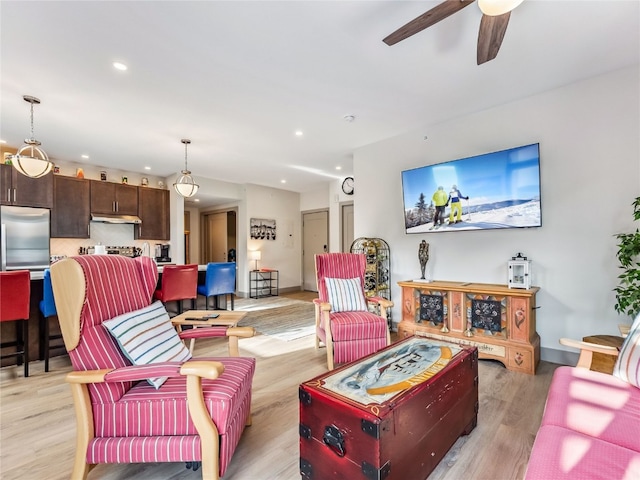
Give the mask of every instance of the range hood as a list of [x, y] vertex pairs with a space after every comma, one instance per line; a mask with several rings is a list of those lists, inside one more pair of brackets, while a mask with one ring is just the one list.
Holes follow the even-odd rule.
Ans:
[[91, 213], [91, 221], [96, 222], [116, 224], [141, 224], [142, 220], [138, 216], [128, 215], [104, 214], [95, 214]]

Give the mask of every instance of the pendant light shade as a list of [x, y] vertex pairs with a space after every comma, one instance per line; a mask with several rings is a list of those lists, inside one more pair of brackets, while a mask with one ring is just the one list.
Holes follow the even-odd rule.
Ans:
[[185, 146], [185, 168], [181, 171], [181, 175], [178, 177], [177, 181], [173, 184], [174, 188], [179, 195], [186, 198], [194, 196], [197, 192], [199, 188], [199, 184], [196, 184], [187, 166], [187, 147], [192, 142], [188, 139], [182, 139], [181, 141]]
[[523, 0], [478, 0], [478, 5], [483, 14], [490, 16], [497, 16], [502, 15], [511, 11], [521, 4]]
[[40, 147], [41, 143], [34, 138], [33, 108], [34, 104], [40, 104], [40, 100], [36, 97], [25, 95], [23, 99], [31, 104], [31, 138], [25, 139], [25, 143], [11, 159], [13, 165], [18, 172], [28, 177], [37, 178], [41, 177], [49, 173], [53, 169], [53, 164], [49, 159], [46, 153]]

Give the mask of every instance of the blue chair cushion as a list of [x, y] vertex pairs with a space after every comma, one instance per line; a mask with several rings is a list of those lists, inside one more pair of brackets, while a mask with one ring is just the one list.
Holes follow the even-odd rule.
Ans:
[[43, 285], [43, 299], [40, 301], [39, 306], [40, 310], [45, 318], [52, 316], [57, 315], [57, 310], [55, 305], [54, 298], [51, 281], [50, 270], [46, 268], [44, 272]]
[[224, 294], [235, 293], [236, 273], [236, 263], [232, 262], [212, 262], [207, 264], [207, 267], [204, 285], [199, 285], [197, 289], [198, 294], [209, 297], [210, 296], [220, 295]]

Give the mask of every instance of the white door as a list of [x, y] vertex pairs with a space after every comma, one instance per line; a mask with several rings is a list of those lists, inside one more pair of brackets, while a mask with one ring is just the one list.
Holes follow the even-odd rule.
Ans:
[[350, 253], [350, 248], [354, 240], [354, 207], [352, 202], [348, 204], [343, 204], [341, 207], [341, 218], [342, 240], [342, 252], [346, 253]]
[[311, 213], [303, 213], [303, 289], [307, 291], [317, 291], [315, 268], [315, 254], [328, 252], [328, 211], [320, 211]]

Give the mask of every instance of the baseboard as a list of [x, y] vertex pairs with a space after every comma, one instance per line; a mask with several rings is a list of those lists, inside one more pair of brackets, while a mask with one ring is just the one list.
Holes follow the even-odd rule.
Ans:
[[304, 289], [300, 286], [295, 286], [293, 287], [287, 287], [279, 288], [279, 293], [292, 293], [304, 291], [302, 290]]
[[574, 366], [576, 365], [578, 360], [579, 354], [575, 352], [572, 352], [564, 350], [548, 348], [541, 348], [541, 360], [551, 363]]
[[[300, 286], [296, 286], [292, 287], [280, 287], [278, 290], [279, 294], [294, 293], [304, 291], [304, 289]], [[236, 297], [245, 298], [249, 298], [249, 294], [248, 292], [236, 291]]]

